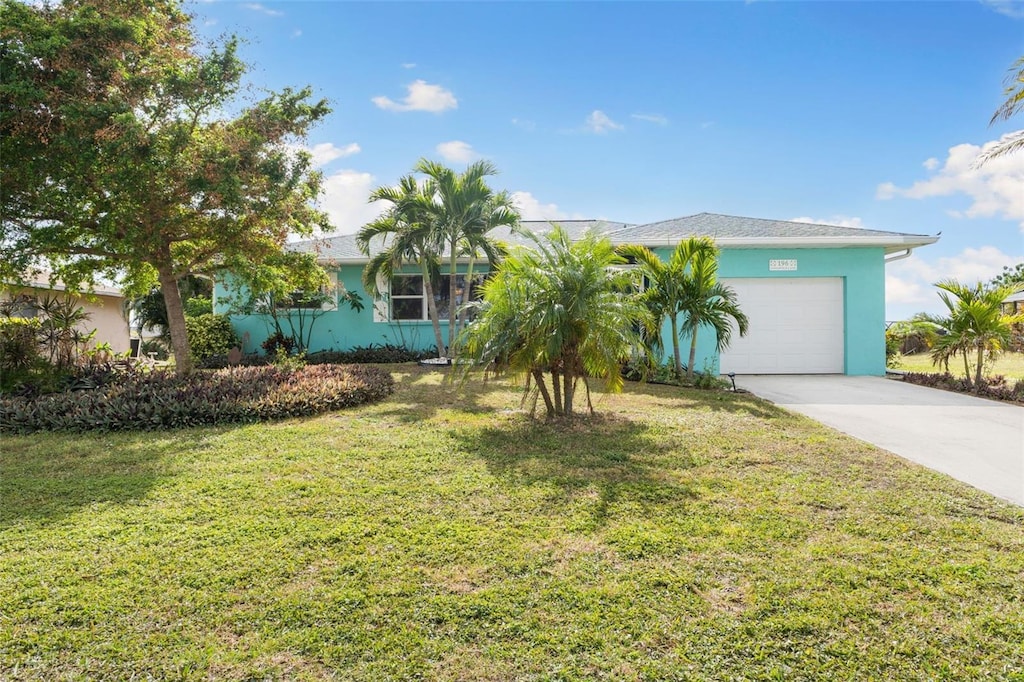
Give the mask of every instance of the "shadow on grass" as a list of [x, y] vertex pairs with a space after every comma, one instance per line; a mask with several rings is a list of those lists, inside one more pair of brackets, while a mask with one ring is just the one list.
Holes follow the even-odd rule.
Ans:
[[124, 434], [38, 434], [30, 436], [3, 436], [3, 454], [0, 460], [0, 528], [22, 521], [46, 522], [59, 519], [91, 505], [114, 504], [129, 504], [143, 498], [158, 484], [177, 475], [179, 465], [171, 460], [175, 454], [195, 451], [204, 447], [203, 441], [211, 435], [211, 428]]
[[680, 509], [697, 496], [692, 489], [678, 480], [678, 472], [694, 467], [696, 462], [677, 441], [654, 434], [648, 426], [622, 417], [605, 415], [550, 421], [534, 420], [518, 414], [502, 427], [458, 431], [452, 434], [468, 454], [480, 457], [497, 480], [514, 487], [545, 486], [551, 491], [546, 500], [551, 511], [571, 513], [573, 508], [584, 508], [589, 516], [587, 525], [594, 529], [604, 525], [617, 506], [628, 506], [641, 512], [664, 512], [668, 506]]
[[503, 379], [483, 379], [483, 374], [475, 372], [464, 380], [459, 374], [453, 375], [450, 367], [427, 367], [412, 366], [392, 371], [396, 386], [395, 391], [385, 402], [385, 406], [376, 413], [406, 423], [415, 423], [434, 417], [440, 410], [453, 409], [474, 414], [493, 413], [496, 407], [486, 401], [486, 396], [493, 393], [515, 391], [515, 387]]

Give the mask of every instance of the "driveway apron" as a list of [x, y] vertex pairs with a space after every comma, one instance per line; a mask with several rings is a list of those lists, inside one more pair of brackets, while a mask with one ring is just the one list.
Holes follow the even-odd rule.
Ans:
[[779, 376], [747, 375], [735, 377], [737, 385], [784, 408], [803, 414], [845, 433], [1024, 507], [1024, 407], [905, 383], [880, 377], [828, 375], [793, 375]]

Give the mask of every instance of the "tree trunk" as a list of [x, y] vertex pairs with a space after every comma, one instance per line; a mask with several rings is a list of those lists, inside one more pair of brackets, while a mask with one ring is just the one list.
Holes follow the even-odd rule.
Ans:
[[562, 392], [559, 377], [559, 373], [553, 366], [550, 372], [552, 377], [554, 406], [555, 410], [555, 417], [564, 414]]
[[575, 386], [574, 378], [575, 358], [569, 360], [563, 369], [563, 399], [564, 415], [568, 417], [573, 415], [573, 401]]
[[448, 335], [449, 353], [454, 354], [456, 323], [456, 267], [456, 244], [453, 242], [450, 247], [451, 251], [449, 262], [449, 301], [448, 316], [449, 320]]
[[[465, 288], [463, 296], [463, 307], [472, 301], [472, 285], [474, 264], [474, 258], [471, 253], [465, 275]], [[457, 324], [455, 338], [457, 339], [462, 330], [466, 326], [468, 315], [468, 309], [464, 309], [459, 315], [457, 319]]]
[[433, 290], [428, 266], [425, 262], [421, 262], [421, 268], [422, 272], [425, 296], [427, 297], [428, 315], [432, 324], [439, 357], [447, 357], [440, 327], [436, 304], [433, 294]]
[[970, 368], [969, 363], [968, 350], [965, 348], [962, 353], [963, 355], [965, 375], [965, 380], [969, 388], [972, 387], [972, 381]]
[[[679, 382], [682, 378], [682, 370], [680, 353], [680, 349], [678, 329], [677, 315], [673, 315], [671, 318], [671, 328], [674, 360], [674, 364], [676, 379]], [[658, 333], [661, 333], [659, 329]]]
[[689, 361], [687, 369], [687, 379], [692, 381], [694, 372], [695, 357], [696, 351], [698, 334], [699, 328], [695, 328], [692, 334], [689, 355]]
[[538, 389], [545, 402], [548, 417], [550, 418], [555, 415], [555, 409], [550, 395], [548, 391], [544, 380], [543, 373], [540, 369], [532, 369], [532, 375], [538, 387]]
[[975, 380], [975, 390], [979, 391], [982, 385], [983, 360], [984, 346], [979, 343], [977, 354], [977, 360]]
[[180, 375], [190, 373], [193, 368], [189, 347], [183, 307], [177, 280], [173, 272], [172, 266], [168, 263], [160, 266], [158, 272], [160, 286], [165, 302], [172, 349], [175, 359], [176, 373]]

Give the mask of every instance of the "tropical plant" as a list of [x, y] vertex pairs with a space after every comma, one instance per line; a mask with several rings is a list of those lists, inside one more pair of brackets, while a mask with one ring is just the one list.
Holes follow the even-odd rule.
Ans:
[[[1005, 80], [1004, 94], [1006, 99], [995, 112], [990, 121], [990, 126], [1001, 120], [1008, 120], [1024, 110], [1024, 55], [1013, 63]], [[977, 163], [981, 165], [993, 159], [1016, 152], [1024, 147], [1024, 129], [1006, 134], [992, 147], [988, 149], [979, 156]]]
[[[680, 347], [680, 341], [686, 334], [691, 339], [686, 372], [686, 380], [693, 380], [698, 330], [703, 326], [710, 327], [716, 333], [716, 347], [719, 353], [731, 343], [732, 328], [729, 320], [735, 320], [741, 336], [747, 333], [748, 319], [739, 308], [733, 289], [718, 282], [718, 250], [711, 239], [704, 237], [695, 237], [680, 242], [666, 263], [645, 246], [635, 245], [619, 247], [619, 253], [635, 262], [646, 283], [641, 299], [651, 312], [657, 322], [655, 329], [660, 330], [666, 318], [670, 322], [674, 365], [677, 379], [681, 380], [683, 376]], [[651, 337], [656, 343], [660, 341], [657, 331]]]
[[365, 226], [357, 233], [356, 242], [363, 253], [369, 255], [375, 239], [383, 244], [383, 249], [370, 258], [362, 273], [362, 281], [365, 288], [371, 295], [378, 297], [383, 293], [379, 281], [389, 282], [405, 263], [416, 263], [420, 269], [431, 322], [439, 355], [446, 355], [432, 284], [439, 278], [440, 249], [431, 227], [430, 216], [432, 201], [413, 175], [401, 177], [397, 187], [380, 186], [371, 193], [369, 201], [387, 201], [390, 205], [380, 217]]
[[[946, 330], [946, 334], [939, 337], [932, 351], [932, 360], [935, 365], [943, 364], [948, 368], [949, 361], [959, 355], [963, 360], [965, 377], [969, 386], [973, 385], [976, 390], [982, 385], [984, 362], [997, 356], [1012, 340], [1012, 325], [1024, 322], [1024, 313], [1006, 314], [1002, 313], [1002, 301], [1009, 296], [1024, 290], [1024, 284], [1014, 284], [1002, 287], [987, 288], [980, 282], [973, 286], [964, 285], [952, 278], [935, 283], [940, 297], [947, 310], [947, 316], [929, 318]], [[971, 375], [973, 355], [973, 380]]]
[[430, 200], [427, 214], [431, 233], [439, 253], [448, 255], [449, 289], [448, 305], [449, 353], [454, 354], [460, 326], [467, 317], [459, 314], [457, 290], [459, 285], [456, 270], [458, 258], [468, 258], [462, 300], [465, 304], [472, 300], [473, 272], [475, 261], [481, 256], [487, 259], [492, 269], [497, 267], [504, 252], [503, 246], [488, 237], [488, 233], [498, 227], [515, 227], [519, 222], [520, 217], [507, 192], [495, 193], [485, 182], [486, 177], [498, 173], [494, 165], [486, 161], [476, 161], [460, 174], [436, 162], [421, 159], [414, 170], [427, 176], [423, 192]]
[[[610, 241], [591, 234], [574, 243], [558, 225], [546, 237], [525, 233], [535, 246], [517, 248], [509, 254], [494, 277], [483, 284], [483, 301], [473, 304], [479, 313], [474, 323], [465, 329], [459, 343], [466, 358], [526, 378], [527, 391], [532, 383], [544, 401], [548, 417], [573, 415], [577, 382], [592, 377], [603, 379], [608, 390], [619, 391], [622, 385], [621, 366], [642, 343], [634, 325], [648, 322], [649, 314], [634, 294], [632, 276], [617, 266], [625, 262], [615, 251]], [[550, 391], [544, 373], [550, 376]]]

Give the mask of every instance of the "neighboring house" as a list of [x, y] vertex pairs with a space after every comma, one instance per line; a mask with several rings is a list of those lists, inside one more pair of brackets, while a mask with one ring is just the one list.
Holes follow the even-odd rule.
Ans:
[[1024, 292], [1019, 292], [1009, 296], [1003, 300], [1002, 305], [1003, 313], [1009, 315], [1021, 312], [1024, 312]]
[[48, 296], [69, 296], [90, 316], [78, 328], [83, 332], [97, 331], [90, 342], [90, 347], [103, 343], [108, 343], [113, 351], [120, 353], [130, 350], [129, 331], [128, 324], [121, 313], [125, 297], [119, 289], [107, 286], [97, 286], [89, 293], [75, 293], [67, 292], [65, 286], [58, 281], [50, 284], [48, 273], [40, 273], [31, 280], [22, 285], [3, 284], [0, 296], [6, 300], [17, 300], [20, 304], [20, 310], [17, 314], [23, 317], [35, 317], [38, 311], [37, 304]]
[[[734, 334], [730, 348], [718, 357], [711, 331], [699, 335], [696, 369], [744, 374], [833, 373], [856, 375], [883, 375], [885, 370], [885, 262], [906, 257], [913, 249], [936, 242], [939, 237], [701, 213], [688, 217], [642, 225], [597, 220], [523, 221], [523, 228], [545, 233], [556, 222], [575, 238], [590, 230], [606, 235], [616, 244], [644, 244], [666, 259], [678, 242], [693, 236], [710, 236], [721, 250], [719, 277], [737, 291], [740, 305], [751, 321], [747, 337]], [[414, 265], [381, 288], [387, 292], [358, 314], [343, 306], [325, 312], [315, 326], [309, 350], [344, 349], [376, 343], [397, 343], [425, 349], [434, 345], [420, 278]], [[353, 235], [291, 244], [292, 249], [316, 252], [337, 284], [370, 300], [361, 283], [362, 269], [369, 259], [357, 249]], [[269, 333], [264, 316], [233, 316], [238, 334], [250, 334], [252, 352]], [[223, 284], [215, 290], [215, 309], [227, 313]], [[492, 233], [493, 237], [513, 244], [524, 240], [507, 230]], [[438, 308], [447, 310], [447, 282], [439, 288]]]

